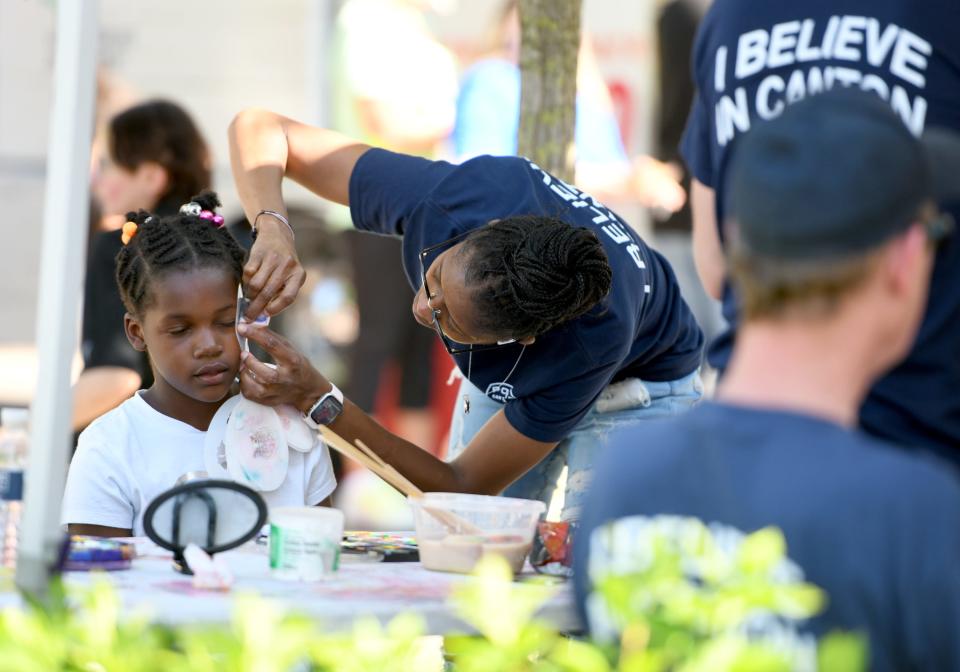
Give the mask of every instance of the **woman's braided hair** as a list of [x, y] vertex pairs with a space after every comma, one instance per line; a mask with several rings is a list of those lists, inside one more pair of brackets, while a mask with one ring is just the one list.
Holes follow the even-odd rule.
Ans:
[[[240, 282], [246, 253], [225, 227], [218, 227], [196, 215], [183, 213], [163, 218], [141, 210], [127, 214], [127, 219], [138, 224], [134, 237], [119, 252], [116, 259], [116, 279], [123, 302], [130, 313], [140, 316], [151, 301], [150, 288], [151, 282], [168, 273], [199, 268], [220, 267], [231, 273]], [[221, 204], [214, 191], [206, 191], [192, 198], [203, 210], [212, 211]]]
[[556, 326], [585, 314], [605, 298], [611, 288], [612, 272], [604, 247], [594, 232], [584, 227], [576, 227], [553, 217], [526, 215], [495, 221], [477, 230], [463, 243], [462, 254], [466, 255], [466, 283], [475, 287], [474, 299], [477, 310], [478, 328], [498, 336], [514, 338], [536, 337]]

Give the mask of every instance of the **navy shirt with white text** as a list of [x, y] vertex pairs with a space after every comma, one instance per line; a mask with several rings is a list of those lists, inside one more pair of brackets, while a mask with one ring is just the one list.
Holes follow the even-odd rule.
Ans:
[[[960, 3], [956, 0], [806, 0], [799, 2], [760, 0], [716, 0], [702, 23], [694, 51], [694, 78], [698, 91], [681, 149], [695, 179], [716, 191], [718, 223], [725, 218], [724, 180], [730, 156], [739, 139], [757, 124], [778, 116], [787, 105], [833, 87], [849, 86], [873, 92], [888, 103], [915, 135], [936, 125], [960, 132]], [[927, 312], [912, 352], [903, 363], [875, 384], [861, 411], [861, 425], [869, 432], [902, 445], [925, 447], [956, 463], [960, 461], [960, 245], [960, 236], [954, 236], [938, 251]], [[737, 320], [736, 296], [728, 285], [724, 290], [724, 315], [732, 329], [711, 345], [708, 360], [721, 371], [729, 361]], [[944, 204], [960, 222], [960, 204]]]
[[700, 367], [703, 334], [682, 298], [670, 265], [640, 239], [626, 222], [593, 198], [551, 176], [524, 158], [480, 156], [458, 165], [372, 149], [359, 158], [350, 179], [350, 205], [355, 228], [376, 233], [403, 236], [403, 265], [414, 290], [421, 285], [420, 251], [495, 220], [515, 215], [548, 215], [595, 231], [605, 248], [614, 275], [609, 297], [586, 315], [544, 333], [520, 355], [522, 346], [516, 344], [473, 354], [454, 356], [459, 369], [494, 400], [506, 403], [505, 413], [512, 427], [531, 439], [546, 442], [561, 441], [589, 410], [604, 387], [612, 381], [634, 376], [647, 381], [670, 381], [686, 376]]

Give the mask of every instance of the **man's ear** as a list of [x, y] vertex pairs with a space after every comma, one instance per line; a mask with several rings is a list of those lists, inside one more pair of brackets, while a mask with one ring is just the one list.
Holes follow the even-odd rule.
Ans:
[[530, 345], [534, 343], [536, 339], [534, 336], [531, 336], [523, 338], [517, 339], [517, 342], [525, 346]]
[[141, 352], [146, 352], [147, 346], [143, 334], [143, 328], [139, 320], [127, 311], [124, 316], [124, 328], [126, 336], [134, 349]]
[[895, 293], [909, 292], [918, 280], [924, 283], [929, 282], [929, 276], [932, 266], [933, 253], [930, 248], [926, 231], [921, 224], [914, 224], [891, 245], [886, 258], [887, 269], [887, 276]]

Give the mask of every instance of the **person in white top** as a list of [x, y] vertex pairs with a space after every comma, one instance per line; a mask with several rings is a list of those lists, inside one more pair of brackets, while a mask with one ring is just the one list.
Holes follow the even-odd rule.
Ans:
[[[77, 451], [70, 466], [60, 519], [72, 535], [127, 536], [143, 534], [142, 513], [153, 498], [173, 486], [182, 474], [204, 470], [204, 439], [212, 418], [227, 397], [241, 364], [241, 353], [234, 329], [239, 286], [245, 254], [213, 211], [220, 204], [212, 192], [198, 196], [177, 216], [161, 218], [142, 211], [130, 214], [124, 229], [124, 246], [117, 258], [117, 281], [126, 306], [125, 331], [134, 348], [148, 353], [156, 382], [95, 421], [79, 437]], [[286, 478], [277, 489], [263, 494], [269, 506], [327, 504], [336, 484], [326, 446], [321, 442], [307, 454], [291, 450]]]

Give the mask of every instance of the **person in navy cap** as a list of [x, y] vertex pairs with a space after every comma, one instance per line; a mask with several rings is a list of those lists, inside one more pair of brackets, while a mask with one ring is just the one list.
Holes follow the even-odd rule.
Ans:
[[960, 659], [960, 481], [931, 454], [896, 448], [857, 429], [858, 409], [870, 386], [909, 351], [923, 315], [936, 247], [945, 243], [953, 226], [952, 218], [935, 207], [936, 200], [955, 195], [960, 167], [960, 137], [934, 130], [918, 141], [884, 102], [867, 93], [838, 91], [803, 100], [744, 137], [733, 158], [728, 191], [727, 259], [741, 302], [742, 323], [730, 363], [714, 401], [702, 404], [681, 418], [648, 424], [642, 431], [618, 431], [596, 467], [594, 486], [586, 501], [575, 566], [578, 596], [592, 627], [603, 627], [609, 614], [602, 599], [590, 596], [592, 583], [607, 574], [641, 569], [624, 560], [642, 556], [643, 531], [654, 526], [680, 536], [705, 524], [724, 537], [732, 554], [744, 535], [768, 526], [781, 527], [787, 543], [789, 576], [801, 576], [824, 589], [830, 601], [824, 613], [808, 622], [775, 625], [798, 633], [792, 641], [802, 648], [823, 632], [835, 629], [863, 631], [869, 636], [872, 669], [958, 670]]
[[[723, 300], [723, 313], [731, 328], [708, 346], [708, 361], [721, 371], [727, 366], [739, 320], [737, 296], [724, 263], [722, 224], [729, 210], [724, 187], [733, 151], [764, 121], [777, 117], [798, 101], [835, 89], [849, 88], [870, 93], [890, 107], [912, 133], [919, 136], [927, 126], [943, 126], [960, 132], [960, 4], [954, 0], [808, 0], [798, 3], [759, 0], [716, 0], [702, 23], [694, 48], [693, 71], [697, 94], [680, 150], [694, 179], [691, 192], [694, 226], [694, 249], [698, 272], [709, 293]], [[901, 362], [873, 384], [859, 412], [861, 426], [870, 433], [902, 445], [936, 452], [956, 465], [960, 464], [960, 329], [960, 240], [959, 236], [938, 250], [927, 309], [913, 347]], [[960, 201], [939, 204], [960, 218]]]

